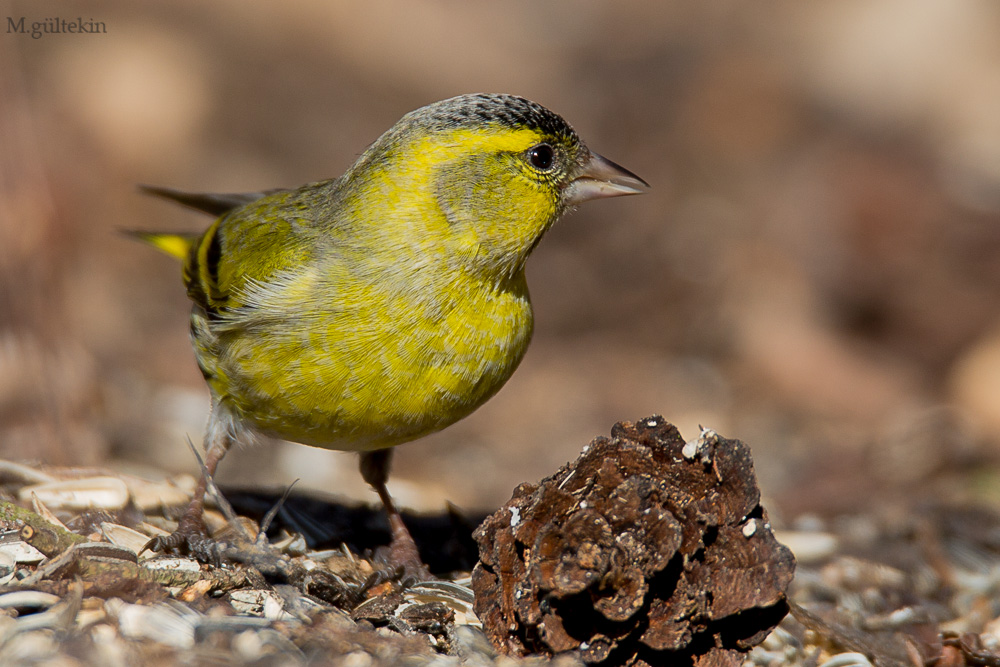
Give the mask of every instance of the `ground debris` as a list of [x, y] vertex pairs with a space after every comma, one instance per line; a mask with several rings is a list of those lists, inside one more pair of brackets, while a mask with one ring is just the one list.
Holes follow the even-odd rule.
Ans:
[[[801, 516], [772, 530], [760, 502], [747, 447], [706, 430], [685, 443], [665, 420], [654, 418], [622, 425], [587, 446], [581, 458], [537, 485], [525, 484], [477, 533], [484, 556], [473, 586], [469, 576], [475, 545], [470, 536], [475, 521], [450, 510], [432, 518], [407, 516], [419, 544], [446, 579], [406, 581], [374, 555], [389, 535], [375, 512], [304, 494], [290, 495], [266, 539], [256, 526], [283, 493], [227, 492], [243, 529], [234, 531], [218, 511], [210, 515], [225, 563], [205, 564], [184, 556], [140, 551], [150, 536], [172, 530], [193, 486], [181, 480], [150, 483], [124, 475], [129, 494], [124, 502], [109, 470], [35, 469], [0, 461], [0, 665], [55, 664], [367, 665], [427, 665], [491, 667], [670, 664], [682, 667], [926, 667], [1000, 667], [1000, 514], [988, 509], [931, 503], [874, 507], [865, 515]], [[792, 612], [764, 637], [783, 612], [792, 559], [780, 543], [789, 546], [798, 562], [787, 600]], [[44, 484], [43, 493], [22, 491], [28, 484]], [[518, 649], [524, 656], [504, 655], [497, 647]]]
[[578, 653], [587, 664], [624, 665], [664, 664], [740, 665], [747, 650], [761, 641], [787, 612], [785, 593], [794, 572], [792, 553], [775, 540], [759, 498], [748, 447], [706, 430], [693, 442], [685, 443], [674, 426], [657, 416], [634, 423], [617, 423], [610, 438], [596, 438], [577, 459], [537, 485], [521, 484], [510, 501], [477, 529], [481, 560], [473, 572], [476, 609], [491, 640], [501, 650], [512, 655]]
[[50, 471], [45, 475], [45, 486], [25, 487], [36, 476], [22, 475], [0, 482], [0, 487], [0, 554], [0, 665], [42, 662], [61, 655], [82, 664], [168, 664], [395, 665], [466, 664], [490, 664], [493, 659], [467, 649], [468, 662], [449, 655], [457, 650], [456, 625], [481, 636], [467, 580], [406, 581], [368, 552], [359, 554], [346, 549], [311, 550], [303, 536], [280, 531], [271, 541], [250, 517], [234, 515], [233, 523], [209, 519], [220, 526], [210, 541], [218, 562], [202, 562], [190, 557], [145, 551], [149, 537], [174, 529], [175, 505], [188, 502], [171, 483], [158, 483], [144, 489], [142, 481], [130, 477], [128, 487], [104, 471]]
[[[828, 519], [808, 515], [796, 521], [797, 525], [778, 532], [779, 539], [804, 546], [810, 557], [799, 561], [792, 598], [791, 613], [749, 658], [758, 667], [846, 667], [850, 665], [885, 667], [954, 667], [1000, 665], [1000, 541], [1000, 514], [982, 508], [923, 503], [909, 508], [875, 511], [868, 515], [839, 516]], [[815, 550], [815, 544], [825, 544], [824, 550]]]

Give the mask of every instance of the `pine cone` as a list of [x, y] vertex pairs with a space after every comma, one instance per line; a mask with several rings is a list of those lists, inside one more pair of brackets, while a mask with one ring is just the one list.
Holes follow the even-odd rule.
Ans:
[[615, 424], [611, 439], [599, 437], [584, 449], [580, 457], [537, 485], [521, 484], [508, 502], [475, 531], [481, 558], [473, 573], [475, 608], [492, 643], [510, 655], [577, 651], [586, 663], [610, 665], [679, 664], [740, 666], [745, 652], [762, 640], [787, 612], [785, 592], [795, 569], [791, 552], [775, 541], [760, 501], [748, 446], [739, 441], [727, 440], [706, 429], [696, 441], [685, 443], [674, 426], [657, 416], [637, 422]]

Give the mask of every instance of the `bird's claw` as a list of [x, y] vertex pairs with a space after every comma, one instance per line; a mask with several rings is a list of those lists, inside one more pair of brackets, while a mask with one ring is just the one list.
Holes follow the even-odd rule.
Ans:
[[181, 517], [176, 530], [168, 535], [156, 536], [150, 539], [139, 552], [141, 554], [147, 551], [158, 552], [173, 552], [191, 556], [202, 563], [218, 566], [222, 563], [221, 553], [228, 546], [209, 536], [199, 510], [199, 514], [187, 513]]

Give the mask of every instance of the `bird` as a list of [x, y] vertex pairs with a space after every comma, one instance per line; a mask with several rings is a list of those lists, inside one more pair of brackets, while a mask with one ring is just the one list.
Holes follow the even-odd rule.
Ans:
[[137, 237], [183, 262], [183, 281], [191, 301], [190, 334], [196, 360], [211, 393], [203, 474], [175, 532], [146, 546], [155, 550], [189, 548], [193, 540], [206, 537], [202, 508], [208, 481], [232, 444], [262, 435], [321, 448], [359, 452], [361, 476], [381, 498], [391, 530], [389, 561], [409, 571], [421, 571], [420, 554], [387, 488], [392, 448], [445, 428], [476, 410], [507, 382], [524, 355], [533, 332], [533, 315], [524, 264], [545, 233], [565, 212], [588, 200], [644, 193], [650, 186], [640, 177], [589, 149], [565, 119], [539, 104], [515, 95], [478, 93], [456, 96], [409, 112], [365, 150], [342, 176], [293, 188], [234, 194], [191, 193], [163, 187], [141, 186], [146, 192], [212, 215], [216, 220], [202, 233], [133, 232]]

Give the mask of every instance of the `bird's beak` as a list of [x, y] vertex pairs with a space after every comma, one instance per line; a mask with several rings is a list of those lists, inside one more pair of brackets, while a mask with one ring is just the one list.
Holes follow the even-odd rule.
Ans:
[[566, 193], [566, 203], [572, 206], [588, 200], [645, 193], [650, 186], [641, 178], [624, 168], [598, 154], [592, 152], [575, 179], [569, 183]]

